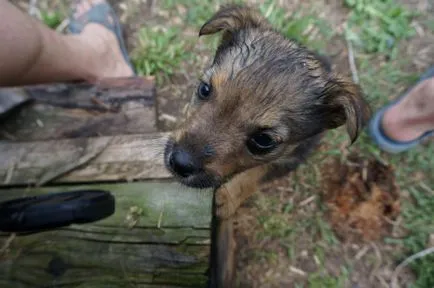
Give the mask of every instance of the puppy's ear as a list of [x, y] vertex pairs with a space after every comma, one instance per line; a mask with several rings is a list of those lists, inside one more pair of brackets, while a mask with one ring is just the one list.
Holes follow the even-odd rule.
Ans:
[[327, 83], [324, 90], [325, 95], [326, 113], [327, 121], [326, 126], [330, 129], [336, 128], [345, 124], [352, 144], [356, 140], [369, 119], [371, 113], [368, 104], [365, 102], [363, 93], [360, 86], [340, 76], [335, 76]]
[[233, 33], [242, 29], [253, 28], [262, 28], [266, 29], [270, 28], [270, 25], [264, 17], [256, 10], [246, 6], [232, 5], [226, 5], [221, 8], [216, 14], [203, 25], [199, 32], [199, 36], [212, 34], [216, 33], [220, 31], [224, 31], [223, 38], [229, 40], [233, 34]]

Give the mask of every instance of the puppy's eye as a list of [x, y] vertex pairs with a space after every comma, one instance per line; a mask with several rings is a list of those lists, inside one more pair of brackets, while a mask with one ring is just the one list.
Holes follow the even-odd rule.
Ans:
[[210, 97], [211, 93], [211, 86], [203, 82], [202, 81], [199, 85], [197, 95], [198, 93], [198, 97], [202, 100], [206, 100]]
[[278, 144], [276, 140], [271, 136], [265, 132], [257, 132], [250, 137], [247, 142], [247, 147], [252, 154], [257, 155], [262, 155], [266, 154], [270, 152], [275, 148], [276, 148]]

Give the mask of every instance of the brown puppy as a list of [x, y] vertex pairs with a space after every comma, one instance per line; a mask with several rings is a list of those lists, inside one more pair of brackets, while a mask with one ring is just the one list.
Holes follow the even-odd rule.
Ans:
[[222, 31], [222, 39], [210, 68], [205, 71], [194, 96], [187, 120], [180, 129], [174, 132], [165, 149], [165, 161], [169, 170], [185, 185], [198, 188], [216, 188], [217, 216], [225, 218], [233, 214], [240, 204], [254, 192], [258, 183], [287, 174], [305, 159], [318, 142], [323, 132], [346, 124], [348, 133], [352, 141], [356, 140], [369, 115], [369, 110], [363, 99], [361, 90], [354, 83], [332, 72], [329, 66], [319, 56], [276, 32], [256, 10], [241, 6], [226, 6], [214, 15], [201, 29], [199, 35], [207, 35]]

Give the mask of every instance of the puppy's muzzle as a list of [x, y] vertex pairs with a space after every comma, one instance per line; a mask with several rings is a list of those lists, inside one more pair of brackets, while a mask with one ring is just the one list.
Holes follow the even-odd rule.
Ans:
[[206, 171], [203, 160], [187, 149], [184, 148], [184, 146], [174, 142], [173, 140], [169, 140], [166, 144], [164, 156], [165, 165], [170, 172], [184, 185], [195, 188], [209, 188], [213, 187], [215, 188], [221, 185], [221, 179], [212, 173]]
[[193, 158], [192, 154], [180, 148], [174, 147], [168, 156], [168, 163], [171, 170], [180, 177], [187, 178], [199, 174], [203, 170], [200, 164]]

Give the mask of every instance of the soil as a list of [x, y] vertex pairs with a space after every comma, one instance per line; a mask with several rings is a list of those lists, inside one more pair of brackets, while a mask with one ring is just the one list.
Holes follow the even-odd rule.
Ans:
[[352, 155], [345, 161], [341, 161], [338, 157], [323, 167], [322, 172], [323, 183], [322, 188], [323, 195], [322, 199], [329, 207], [328, 219], [339, 236], [344, 241], [349, 241], [356, 244], [358, 240], [369, 241], [375, 241], [391, 234], [394, 222], [399, 214], [400, 210], [399, 190], [395, 182], [394, 172], [392, 168], [381, 163], [375, 159], [367, 159]]
[[[383, 164], [374, 159], [362, 158], [356, 155], [350, 155], [343, 161], [339, 158], [329, 159], [317, 173], [322, 180], [320, 189], [312, 188], [318, 195], [307, 197], [293, 189], [294, 181], [306, 186], [309, 180], [303, 178], [305, 167], [284, 178], [275, 181], [265, 186], [237, 212], [236, 230], [237, 248], [237, 265], [238, 287], [296, 287], [295, 283], [307, 285], [309, 275], [316, 275], [322, 266], [324, 273], [338, 277], [342, 276], [342, 267], [353, 265], [350, 279], [339, 287], [354, 287], [365, 288], [380, 287], [381, 283], [388, 283], [396, 265], [394, 258], [395, 248], [378, 241], [385, 236], [396, 237], [403, 232], [395, 225], [400, 211], [400, 203], [399, 190], [396, 184], [393, 168]], [[260, 231], [265, 228], [258, 220], [266, 214], [274, 216], [285, 210], [284, 203], [293, 203], [294, 211], [283, 219], [286, 228], [320, 217], [328, 222], [339, 239], [339, 245], [335, 245], [319, 240], [322, 232], [313, 232], [308, 228], [297, 231], [289, 244], [283, 242], [284, 234], [262, 238]], [[272, 211], [264, 212], [259, 203], [271, 196], [280, 200]], [[413, 277], [409, 270], [402, 274], [401, 284], [409, 283]], [[325, 215], [318, 213], [319, 202], [325, 203], [327, 207]], [[287, 244], [297, 248], [288, 260]], [[318, 260], [317, 248], [324, 250], [323, 259]], [[264, 253], [269, 253], [274, 260], [264, 261]]]

